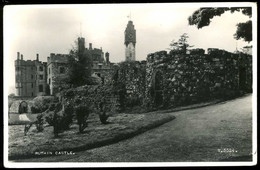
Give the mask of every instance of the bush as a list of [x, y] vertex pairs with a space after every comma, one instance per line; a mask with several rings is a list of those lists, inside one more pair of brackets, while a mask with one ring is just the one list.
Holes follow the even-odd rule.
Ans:
[[49, 107], [46, 112], [47, 112], [47, 115], [45, 117], [45, 121], [51, 126], [53, 126], [53, 132], [55, 137], [58, 137], [58, 134], [64, 130], [65, 129], [64, 127], [63, 120], [64, 114], [62, 110], [62, 106], [60, 102], [56, 103], [52, 103]]
[[31, 109], [32, 114], [36, 113], [40, 113], [41, 111], [39, 108], [32, 106]]
[[77, 106], [76, 106], [75, 110], [78, 126], [79, 124], [79, 132], [82, 133], [87, 126], [87, 122], [86, 121], [88, 117], [90, 112], [90, 108], [82, 104], [81, 104]]
[[37, 119], [35, 123], [37, 131], [38, 132], [42, 132], [44, 130], [43, 125], [44, 123], [43, 114], [39, 114], [37, 117]]
[[32, 113], [41, 113], [47, 110], [51, 104], [53, 101], [54, 103], [55, 98], [52, 96], [39, 96], [33, 99], [33, 106], [31, 108]]
[[51, 126], [55, 125], [54, 124], [53, 120], [54, 112], [55, 111], [50, 111], [52, 112], [48, 112], [45, 117], [45, 121]]
[[71, 105], [67, 105], [69, 106], [65, 106], [63, 119], [61, 120], [63, 120], [62, 124], [64, 125], [63, 129], [66, 130], [68, 130], [73, 122], [74, 109], [73, 108]]
[[102, 98], [102, 99], [99, 104], [99, 108], [97, 109], [99, 109], [98, 114], [99, 112], [99, 117], [102, 124], [107, 124], [107, 120], [109, 116], [107, 113], [107, 111], [111, 111], [110, 110], [108, 110], [112, 108], [108, 108], [107, 105], [105, 98]]

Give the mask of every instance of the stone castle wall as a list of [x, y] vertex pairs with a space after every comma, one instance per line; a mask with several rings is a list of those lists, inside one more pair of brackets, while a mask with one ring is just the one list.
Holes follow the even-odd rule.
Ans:
[[68, 88], [68, 84], [67, 84], [63, 81], [68, 77], [69, 67], [68, 63], [69, 61], [69, 55], [56, 54], [56, 55], [52, 53], [48, 59], [47, 68], [48, 74], [47, 80], [47, 84], [50, 90], [50, 94], [53, 95], [57, 93], [63, 89], [64, 88]]
[[151, 106], [157, 106], [161, 105], [166, 106], [178, 106], [178, 105], [194, 103], [214, 98], [226, 98], [231, 97], [242, 91], [250, 92], [252, 89], [252, 56], [244, 54], [235, 54], [216, 49], [209, 49], [207, 56], [202, 49], [191, 50], [190, 54], [177, 54], [173, 51], [169, 53], [162, 51], [151, 54], [148, 55], [146, 69], [146, 91], [145, 95], [147, 104]]

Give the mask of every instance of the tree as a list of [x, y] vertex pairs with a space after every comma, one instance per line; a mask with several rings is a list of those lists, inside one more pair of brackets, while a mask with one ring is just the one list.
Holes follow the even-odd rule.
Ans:
[[76, 43], [75, 41], [76, 47], [72, 47], [72, 48], [70, 51], [69, 66], [69, 70], [67, 79], [63, 81], [65, 81], [70, 84], [76, 87], [79, 86], [87, 84], [91, 84], [91, 61], [91, 57], [89, 53], [82, 51], [84, 52], [79, 52], [78, 45], [77, 41]]
[[[212, 18], [213, 18], [216, 16], [220, 16], [226, 12], [226, 11], [230, 11], [232, 13], [236, 12], [234, 11], [242, 12], [242, 13], [250, 18], [252, 17], [252, 8], [250, 7], [232, 7], [230, 8], [201, 8], [195, 11], [188, 19], [189, 25], [196, 25], [198, 29], [199, 29], [210, 24]], [[238, 23], [237, 26], [237, 30], [235, 34], [234, 33], [234, 38], [238, 40], [240, 39], [244, 39], [244, 41], [249, 42], [253, 41], [252, 40], [252, 21], [250, 20], [244, 23]]]
[[170, 44], [170, 48], [171, 50], [180, 51], [185, 54], [188, 48], [193, 47], [193, 45], [189, 45], [188, 42], [189, 35], [188, 37], [187, 33], [185, 33], [181, 35], [178, 41], [172, 40], [172, 42]]

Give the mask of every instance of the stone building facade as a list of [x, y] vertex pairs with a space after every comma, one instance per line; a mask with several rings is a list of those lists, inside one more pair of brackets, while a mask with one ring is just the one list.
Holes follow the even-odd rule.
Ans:
[[15, 82], [16, 92], [17, 96], [22, 96], [27, 97], [31, 96], [33, 97], [37, 96], [46, 95], [48, 94], [48, 92], [46, 84], [47, 77], [47, 73], [46, 68], [47, 64], [48, 63], [39, 61], [39, 57], [38, 53], [36, 56], [36, 60], [25, 60], [23, 59], [23, 55], [18, 52], [17, 55], [17, 60], [15, 60]]
[[[16, 95], [22, 97], [31, 96], [33, 97], [47, 95], [54, 95], [62, 89], [70, 86], [62, 81], [68, 77], [69, 67], [69, 60], [70, 54], [57, 54], [51, 53], [47, 58], [47, 62], [43, 62], [39, 61], [39, 56], [37, 53], [36, 60], [26, 60], [28, 61], [23, 60], [23, 54], [20, 59], [20, 54], [18, 51], [17, 56], [17, 60], [15, 60]], [[102, 49], [92, 48], [92, 43], [89, 43], [89, 48], [85, 48], [85, 38], [79, 37], [78, 40], [78, 49], [79, 57], [83, 57], [86, 58], [86, 68], [89, 72], [89, 76], [96, 76], [100, 78], [104, 82], [108, 80], [104, 80], [109, 77], [113, 64], [109, 60], [109, 54], [110, 53], [106, 52], [105, 57]]]
[[68, 65], [69, 59], [69, 55], [67, 54], [57, 54], [51, 53], [49, 57], [47, 57], [47, 86], [49, 87], [50, 95], [53, 95], [57, 93], [62, 87], [67, 86], [62, 80], [64, 80], [67, 76], [68, 78], [68, 73], [69, 69]]

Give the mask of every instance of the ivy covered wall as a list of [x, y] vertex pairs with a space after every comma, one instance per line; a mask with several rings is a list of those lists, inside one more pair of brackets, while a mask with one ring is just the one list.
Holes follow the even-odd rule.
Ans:
[[161, 51], [148, 55], [146, 69], [146, 79], [145, 102], [147, 107], [166, 107], [182, 105], [205, 101], [216, 98], [231, 98], [244, 92], [252, 92], [252, 56], [240, 53], [236, 54], [230, 53], [226, 51], [217, 49], [208, 49], [208, 54], [204, 54], [204, 49], [196, 49], [189, 52], [191, 54], [182, 54], [172, 51], [168, 53], [165, 51]]

